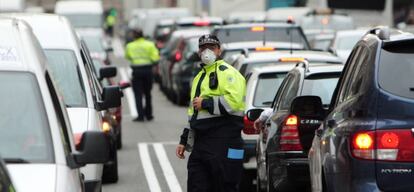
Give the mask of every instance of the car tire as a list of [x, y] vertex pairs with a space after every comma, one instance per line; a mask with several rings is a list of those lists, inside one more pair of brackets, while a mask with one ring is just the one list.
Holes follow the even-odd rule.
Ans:
[[105, 183], [116, 183], [118, 180], [118, 165], [117, 154], [117, 150], [114, 150], [112, 157], [113, 157], [111, 162], [104, 165], [102, 178], [102, 182]]
[[117, 137], [116, 140], [117, 138], [116, 143], [117, 141], [117, 147], [118, 151], [120, 149], [122, 149], [122, 129], [120, 124], [118, 128], [119, 130], [119, 131], [116, 137]]

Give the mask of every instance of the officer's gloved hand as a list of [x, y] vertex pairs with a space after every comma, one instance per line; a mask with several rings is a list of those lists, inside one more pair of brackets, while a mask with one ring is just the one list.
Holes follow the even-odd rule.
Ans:
[[184, 156], [185, 150], [185, 146], [181, 144], [178, 144], [176, 150], [176, 156], [180, 159], [185, 159], [185, 154]]

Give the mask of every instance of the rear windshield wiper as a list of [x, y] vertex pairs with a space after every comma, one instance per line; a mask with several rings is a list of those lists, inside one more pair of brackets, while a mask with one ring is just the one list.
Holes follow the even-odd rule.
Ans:
[[20, 158], [6, 158], [2, 159], [7, 163], [18, 164], [25, 164], [30, 163], [30, 162], [24, 159]]

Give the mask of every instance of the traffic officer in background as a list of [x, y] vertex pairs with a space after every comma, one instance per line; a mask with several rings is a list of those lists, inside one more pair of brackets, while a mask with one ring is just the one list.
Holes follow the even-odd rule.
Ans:
[[[134, 92], [137, 111], [139, 116], [133, 120], [136, 121], [144, 121], [144, 117], [149, 121], [153, 120], [152, 107], [152, 101], [151, 92], [153, 80], [153, 76], [152, 69], [154, 65], [158, 63], [159, 59], [159, 52], [154, 43], [145, 39], [144, 39], [142, 30], [138, 29], [133, 31], [133, 35], [135, 40], [131, 42], [126, 45], [125, 55], [126, 59], [130, 62], [133, 73], [132, 74], [132, 87]], [[143, 107], [143, 94], [145, 99], [145, 107]]]
[[[199, 55], [202, 61], [202, 69], [194, 79], [192, 84], [190, 105], [188, 111], [189, 123], [188, 127], [184, 129], [180, 142], [176, 150], [176, 155], [181, 159], [185, 158], [183, 151], [193, 149], [188, 161], [188, 175], [187, 188], [189, 192], [234, 192], [238, 191], [238, 185], [241, 179], [242, 171], [242, 165], [244, 153], [243, 146], [243, 142], [241, 138], [241, 131], [243, 127], [243, 113], [245, 106], [245, 79], [237, 70], [219, 58], [221, 52], [219, 39], [213, 35], [203, 35], [199, 40]], [[191, 136], [195, 139], [192, 147], [189, 140]]]

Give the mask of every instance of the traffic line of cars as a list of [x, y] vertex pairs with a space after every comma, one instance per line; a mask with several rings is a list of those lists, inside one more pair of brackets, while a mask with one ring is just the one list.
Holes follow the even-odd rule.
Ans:
[[[122, 147], [121, 124], [122, 118], [121, 99], [123, 95], [122, 89], [130, 86], [128, 82], [116, 83], [113, 78], [117, 75], [117, 68], [110, 66], [108, 54], [111, 50], [102, 28], [102, 20], [92, 18], [102, 18], [102, 1], [91, 1], [59, 1], [56, 5], [56, 11], [63, 15], [35, 13], [5, 13], [0, 15], [1, 50], [0, 67], [3, 80], [2, 86], [7, 93], [2, 94], [2, 116], [0, 123], [3, 127], [8, 127], [1, 134], [5, 142], [0, 149], [0, 153], [5, 162], [14, 186], [9, 186], [15, 191], [85, 191], [97, 192], [102, 190], [102, 183], [118, 182], [117, 150]], [[79, 9], [73, 7], [89, 8], [95, 11]], [[79, 26], [75, 21], [83, 22]], [[82, 20], [88, 17], [92, 20]]]

